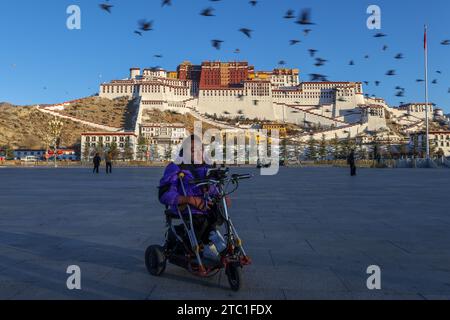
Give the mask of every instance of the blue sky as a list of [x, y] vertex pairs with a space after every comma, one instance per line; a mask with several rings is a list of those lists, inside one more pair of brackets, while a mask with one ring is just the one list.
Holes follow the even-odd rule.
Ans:
[[[386, 98], [393, 106], [402, 101], [424, 101], [423, 84], [418, 84], [415, 80], [423, 77], [423, 24], [429, 24], [430, 80], [437, 79], [438, 85], [430, 85], [430, 99], [450, 113], [450, 63], [450, 46], [441, 46], [440, 41], [450, 38], [450, 0], [375, 0], [371, 1], [357, 0], [334, 1], [330, 0], [260, 0], [256, 7], [251, 7], [246, 0], [223, 0], [219, 2], [204, 0], [173, 0], [173, 6], [161, 8], [161, 0], [109, 0], [113, 7], [112, 14], [101, 11], [97, 0], [23, 0], [19, 1], [0, 1], [0, 37], [3, 43], [0, 53], [0, 100], [18, 104], [53, 103], [86, 96], [97, 92], [100, 82], [126, 77], [130, 66], [146, 67], [158, 66], [173, 70], [183, 59], [198, 63], [204, 60], [247, 60], [258, 69], [272, 70], [281, 59], [287, 61], [287, 66], [299, 68], [302, 80], [309, 80], [308, 73], [327, 74], [330, 80], [354, 81], [370, 81], [370, 85], [364, 87], [365, 92]], [[312, 20], [316, 23], [311, 34], [305, 37], [300, 26], [289, 20], [281, 19], [290, 7], [298, 13], [302, 8], [312, 8]], [[366, 8], [372, 4], [380, 5], [382, 12], [382, 32], [388, 34], [386, 38], [374, 38], [375, 31], [366, 28]], [[67, 7], [73, 4], [80, 6], [82, 14], [82, 30], [70, 30], [66, 29]], [[154, 30], [140, 37], [133, 34], [139, 19], [154, 20]], [[317, 56], [329, 60], [325, 66], [317, 68], [307, 52], [309, 48], [319, 49]], [[209, 6], [214, 7], [216, 16], [207, 18], [199, 15], [200, 10]], [[253, 38], [248, 39], [236, 30], [243, 27], [254, 29]], [[210, 46], [210, 39], [220, 39], [225, 41], [220, 52]], [[406, 96], [401, 98], [394, 97], [397, 85], [406, 88]], [[398, 76], [386, 77], [385, 71], [396, 68]], [[303, 42], [295, 46], [289, 46], [289, 39], [298, 39]], [[402, 60], [395, 60], [394, 56], [401, 52], [406, 57]], [[164, 54], [164, 59], [153, 58], [153, 54]], [[241, 50], [240, 56], [232, 53], [237, 47]], [[382, 82], [378, 88], [373, 85], [375, 79]], [[381, 51], [384, 44], [390, 46], [386, 52]], [[350, 60], [355, 60], [355, 67], [348, 66]], [[442, 71], [442, 75], [437, 74], [436, 70]]]

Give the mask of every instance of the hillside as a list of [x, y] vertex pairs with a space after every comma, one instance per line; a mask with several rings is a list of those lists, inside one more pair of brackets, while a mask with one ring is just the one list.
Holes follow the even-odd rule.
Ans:
[[[49, 121], [53, 119], [52, 115], [47, 114], [40, 112], [34, 107], [30, 107], [14, 106], [8, 103], [0, 103], [0, 146], [6, 145], [10, 145], [15, 148], [40, 148], [44, 147], [41, 137]], [[112, 100], [96, 97], [88, 97], [74, 102], [58, 113], [94, 123], [131, 130], [132, 116], [135, 112], [133, 102], [125, 98], [120, 98]], [[180, 114], [175, 112], [154, 110], [146, 110], [143, 115], [144, 122], [149, 123], [183, 123], [189, 131], [193, 133], [194, 123], [197, 119], [189, 114]], [[64, 126], [61, 143], [62, 146], [73, 147], [80, 143], [81, 133], [89, 131], [102, 131], [98, 129], [66, 119], [62, 119]], [[214, 127], [203, 122], [203, 131]]]
[[[10, 145], [15, 148], [23, 147], [30, 148], [42, 148], [43, 144], [40, 137], [40, 133], [46, 129], [48, 122], [54, 117], [40, 112], [36, 109], [32, 107], [25, 107], [13, 106], [9, 104], [2, 104], [0, 107], [0, 146], [6, 145]], [[87, 131], [99, 131], [99, 130], [68, 120], [64, 120], [64, 125], [61, 143], [62, 146], [72, 147], [79, 143], [80, 139], [81, 133]]]
[[131, 118], [134, 113], [133, 105], [133, 101], [130, 101], [126, 98], [118, 98], [113, 100], [97, 97], [89, 97], [77, 101], [68, 106], [66, 106], [64, 111], [59, 111], [59, 113], [94, 123], [113, 127], [122, 128], [129, 130], [135, 128], [131, 128]]
[[[181, 123], [185, 125], [187, 130], [192, 134], [194, 130], [194, 122], [199, 120], [189, 114], [182, 114], [174, 112], [168, 111], [163, 111], [156, 109], [149, 110], [144, 110], [142, 117], [143, 123]], [[204, 133], [207, 130], [215, 127], [204, 122], [202, 122], [202, 128]]]

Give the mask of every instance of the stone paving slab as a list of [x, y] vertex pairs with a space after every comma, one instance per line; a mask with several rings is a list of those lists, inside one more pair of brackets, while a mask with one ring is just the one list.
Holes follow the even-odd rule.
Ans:
[[[240, 191], [233, 196], [232, 217], [255, 263], [244, 270], [244, 287], [240, 293], [230, 292], [224, 273], [209, 279], [199, 279], [170, 264], [162, 278], [149, 276], [144, 265], [144, 251], [148, 245], [161, 243], [164, 235], [164, 220], [161, 207], [156, 198], [156, 187], [162, 174], [162, 168], [117, 168], [112, 176], [90, 174], [90, 170], [80, 168], [60, 169], [25, 169], [5, 168], [0, 171], [0, 299], [226, 299], [237, 300], [262, 299], [450, 299], [450, 218], [448, 207], [450, 170], [361, 170], [356, 178], [349, 177], [348, 170], [333, 168], [282, 168], [278, 175], [271, 177], [258, 176], [255, 169], [233, 169], [239, 172], [250, 172], [256, 174], [253, 180], [243, 182]], [[82, 291], [70, 291], [66, 287], [68, 265], [79, 265], [82, 271]], [[382, 272], [382, 290], [372, 291], [366, 287], [368, 265], [379, 265]]]

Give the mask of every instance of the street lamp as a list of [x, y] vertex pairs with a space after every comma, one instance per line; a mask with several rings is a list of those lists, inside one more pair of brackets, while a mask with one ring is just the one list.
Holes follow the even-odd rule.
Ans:
[[57, 144], [61, 134], [64, 124], [64, 123], [55, 116], [54, 120], [49, 121], [49, 130], [51, 138], [52, 138], [54, 150], [54, 163], [55, 169], [57, 166], [57, 160], [58, 150]]

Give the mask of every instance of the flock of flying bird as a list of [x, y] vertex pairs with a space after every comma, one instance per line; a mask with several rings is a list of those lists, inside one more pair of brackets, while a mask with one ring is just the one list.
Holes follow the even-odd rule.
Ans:
[[[301, 9], [298, 15], [293, 9], [288, 9], [282, 18], [295, 21], [295, 23], [303, 27], [303, 33], [306, 38], [312, 31], [312, 27], [316, 24], [311, 19], [311, 9]], [[133, 32], [139, 36], [143, 36], [145, 32], [152, 31], [154, 22], [150, 20], [143, 19], [138, 21], [138, 28]], [[309, 56], [315, 59], [314, 67], [322, 67], [329, 61], [316, 56], [319, 50], [314, 49], [308, 49]], [[309, 75], [311, 81], [328, 81], [328, 76], [318, 73], [313, 73]], [[198, 14], [204, 17], [214, 17], [215, 8], [207, 7]], [[107, 1], [99, 5], [101, 9], [108, 13], [112, 13], [114, 6]], [[406, 89], [400, 86], [395, 86], [395, 96], [400, 98], [405, 96]], [[238, 31], [248, 38], [252, 38], [253, 29], [242, 27]], [[211, 44], [215, 49], [220, 50], [224, 40], [218, 39], [212, 39]], [[161, 7], [173, 5], [172, 0], [161, 0]], [[289, 45], [294, 46], [302, 42], [300, 39], [289, 39]], [[397, 75], [395, 69], [386, 71], [385, 76], [391, 77]], [[379, 32], [372, 37], [376, 38], [386, 38], [386, 34]], [[405, 58], [403, 53], [399, 53], [394, 56], [397, 61]], [[446, 46], [450, 46], [450, 40], [442, 40], [441, 45]], [[258, 5], [258, 1], [253, 0], [248, 3], [254, 7]], [[281, 66], [286, 65], [286, 61], [282, 60], [277, 63]], [[355, 66], [355, 60], [350, 60], [348, 66]], [[388, 45], [383, 45], [382, 51], [388, 51]], [[380, 86], [381, 81], [377, 80], [374, 83], [376, 87]], [[162, 58], [162, 54], [156, 54], [154, 58]], [[439, 80], [433, 79], [431, 84], [437, 84]], [[240, 48], [233, 50], [236, 54], [240, 53]], [[417, 79], [416, 82], [419, 83], [426, 81], [423, 79]], [[366, 86], [370, 85], [370, 81], [363, 81]], [[211, 2], [218, 2], [222, 0], [208, 0]], [[364, 59], [369, 59], [370, 55], [365, 55]], [[441, 70], [437, 70], [436, 74], [442, 74]], [[159, 69], [159, 66], [151, 68], [155, 70]], [[375, 19], [371, 23], [376, 24]], [[450, 87], [447, 92], [450, 93]]]

